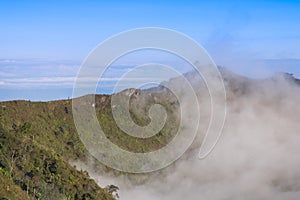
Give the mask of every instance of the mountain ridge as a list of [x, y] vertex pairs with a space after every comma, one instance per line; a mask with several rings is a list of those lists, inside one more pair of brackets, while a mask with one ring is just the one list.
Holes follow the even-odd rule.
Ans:
[[[79, 160], [85, 160], [89, 154], [78, 135], [74, 123], [72, 112], [72, 99], [62, 100], [43, 102], [34, 102], [23, 100], [17, 100], [0, 102], [0, 178], [2, 185], [0, 188], [0, 195], [1, 199], [101, 199], [115, 199], [109, 188], [100, 188], [95, 181], [90, 178], [87, 172], [78, 170], [68, 161]], [[145, 139], [138, 140], [128, 137], [122, 136], [122, 132], [113, 121], [113, 117], [111, 113], [111, 95], [103, 95], [97, 94], [95, 97], [95, 109], [97, 113], [97, 117], [111, 141], [119, 145], [124, 149], [135, 152], [145, 152], [157, 149], [166, 144], [173, 136], [174, 132], [170, 132], [170, 130], [176, 130], [176, 118], [168, 118], [172, 123], [158, 134], [151, 143]], [[177, 104], [167, 104], [166, 101], [172, 99], [172, 92], [162, 93], [155, 89], [151, 88], [146, 90], [127, 89], [117, 94], [127, 95], [128, 92], [133, 94], [133, 100], [136, 99], [131, 112], [133, 120], [138, 124], [145, 125], [150, 122], [147, 113], [150, 106], [156, 103], [160, 103], [167, 107], [171, 111], [177, 108]], [[230, 101], [259, 86], [261, 82], [269, 82], [272, 84], [282, 80], [294, 83], [299, 86], [300, 80], [287, 73], [278, 74], [272, 77], [265, 79], [257, 80], [236, 75], [226, 69], [222, 69], [221, 73], [223, 76], [225, 87], [228, 94], [227, 100]], [[86, 95], [78, 98], [84, 101], [93, 95]], [[112, 169], [104, 167], [108, 171]], [[187, 77], [192, 74], [185, 74]], [[147, 102], [145, 106], [142, 102]], [[248, 86], [252, 85], [252, 89]]]

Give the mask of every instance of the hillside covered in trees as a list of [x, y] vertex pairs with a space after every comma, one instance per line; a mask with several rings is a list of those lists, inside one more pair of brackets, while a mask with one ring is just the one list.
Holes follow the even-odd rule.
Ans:
[[[108, 186], [104, 189], [100, 188], [95, 181], [91, 179], [86, 171], [78, 170], [69, 163], [77, 160], [84, 161], [91, 157], [79, 137], [74, 124], [72, 112], [72, 100], [63, 100], [47, 102], [33, 102], [21, 100], [17, 101], [0, 102], [0, 177], [1, 181], [0, 196], [3, 199], [97, 199], [109, 200], [117, 197], [111, 193], [116, 192], [117, 187]], [[145, 152], [154, 150], [159, 148], [171, 140], [176, 132], [176, 123], [179, 119], [172, 113], [177, 106], [176, 101], [171, 105], [165, 103], [174, 97], [170, 93], [161, 95], [161, 92], [136, 90], [130, 99], [134, 102], [131, 108], [132, 119], [138, 124], [143, 125], [147, 124], [150, 120], [146, 113], [153, 104], [158, 103], [167, 107], [168, 116], [166, 126], [156, 135], [151, 138], [146, 139], [133, 137], [125, 134], [120, 130], [113, 119], [111, 107], [111, 96], [107, 95], [95, 95], [95, 105], [91, 105], [89, 96], [80, 97], [80, 102], [85, 106], [94, 106], [97, 113], [98, 119], [108, 139], [120, 146], [122, 148], [134, 152]], [[120, 93], [121, 97], [135, 90], [129, 89]], [[111, 170], [105, 166], [103, 170]]]
[[86, 150], [79, 138], [75, 129], [71, 111], [71, 101], [63, 100], [64, 101], [44, 102], [14, 101], [0, 103], [0, 121], [1, 119], [0, 132], [0, 199], [66, 199], [100, 199], [107, 200], [114, 199], [108, 188], [104, 189], [99, 187], [93, 179], [91, 179], [86, 171], [77, 170], [74, 166], [70, 165], [68, 161], [79, 159], [84, 160], [87, 154]]

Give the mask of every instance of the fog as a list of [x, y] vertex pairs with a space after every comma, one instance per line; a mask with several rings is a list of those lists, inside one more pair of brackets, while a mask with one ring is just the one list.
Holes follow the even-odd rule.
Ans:
[[[100, 186], [105, 186], [111, 184], [117, 185], [120, 189], [119, 194], [121, 200], [143, 199], [148, 200], [179, 200], [183, 199], [190, 200], [198, 199], [203, 200], [235, 200], [246, 199], [264, 200], [268, 199], [277, 200], [298, 200], [300, 196], [300, 108], [300, 86], [293, 77], [285, 74], [279, 74], [267, 79], [251, 79], [235, 75], [224, 70], [223, 74], [227, 97], [227, 116], [221, 137], [212, 152], [204, 159], [198, 159], [199, 148], [203, 137], [202, 133], [207, 127], [206, 108], [202, 109], [203, 125], [200, 124], [199, 136], [188, 151], [178, 160], [170, 166], [160, 171], [152, 173], [139, 175], [126, 175], [112, 172], [104, 173], [99, 164], [78, 162], [74, 163], [77, 167], [87, 170]], [[202, 106], [207, 104], [206, 94], [203, 94], [199, 101]], [[198, 87], [204, 87], [197, 78], [192, 84]]]

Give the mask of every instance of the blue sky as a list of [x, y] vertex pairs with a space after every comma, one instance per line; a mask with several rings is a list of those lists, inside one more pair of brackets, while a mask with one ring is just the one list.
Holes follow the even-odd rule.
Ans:
[[163, 1], [44, 1], [32, 1], [1, 1], [0, 6], [0, 100], [19, 99], [44, 100], [67, 98], [72, 95], [72, 84], [81, 63], [93, 48], [108, 37], [125, 30], [142, 27], [161, 27], [173, 29], [188, 35], [194, 39], [206, 49], [218, 65], [224, 66], [238, 73], [249, 76], [266, 76], [276, 71], [288, 71], [300, 78], [300, 1]]

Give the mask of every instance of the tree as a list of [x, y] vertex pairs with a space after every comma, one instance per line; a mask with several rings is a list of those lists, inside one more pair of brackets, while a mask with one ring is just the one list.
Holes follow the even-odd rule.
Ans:
[[107, 192], [111, 194], [117, 198], [119, 198], [119, 194], [118, 193], [119, 187], [118, 187], [114, 185], [109, 185], [104, 188], [108, 191]]

